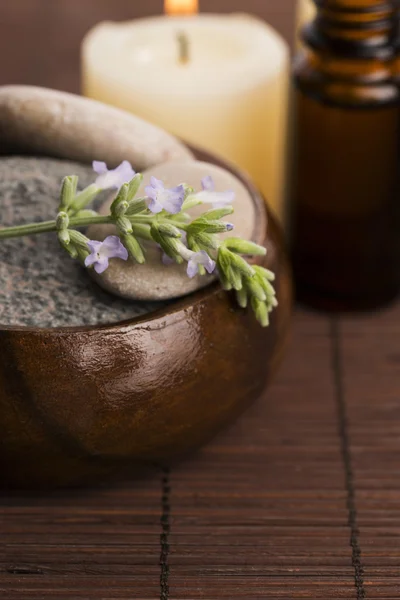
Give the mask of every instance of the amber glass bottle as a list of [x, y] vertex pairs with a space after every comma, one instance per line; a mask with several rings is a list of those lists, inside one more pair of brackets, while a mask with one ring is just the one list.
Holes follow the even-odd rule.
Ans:
[[302, 32], [306, 48], [295, 64], [295, 92], [294, 105], [297, 123], [293, 220], [293, 259], [299, 299], [313, 306], [333, 310], [352, 310], [373, 309], [393, 299], [400, 289], [400, 91], [399, 83], [400, 69], [399, 1], [355, 0], [317, 0], [317, 18]]

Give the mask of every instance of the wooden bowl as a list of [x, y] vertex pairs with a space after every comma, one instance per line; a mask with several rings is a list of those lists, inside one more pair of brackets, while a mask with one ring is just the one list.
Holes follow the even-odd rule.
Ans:
[[146, 316], [106, 326], [45, 329], [25, 327], [0, 327], [0, 457], [3, 485], [28, 487], [61, 486], [100, 482], [112, 473], [142, 465], [164, 464], [193, 450], [205, 442], [259, 396], [279, 363], [286, 340], [291, 307], [290, 273], [279, 228], [256, 189], [244, 176], [208, 154], [196, 151], [198, 158], [222, 165], [234, 172], [247, 186], [255, 203], [257, 218], [253, 239], [268, 247], [267, 258], [257, 261], [276, 272], [279, 307], [273, 312], [270, 327], [262, 329], [249, 310], [240, 309], [231, 295], [224, 292], [217, 283]]

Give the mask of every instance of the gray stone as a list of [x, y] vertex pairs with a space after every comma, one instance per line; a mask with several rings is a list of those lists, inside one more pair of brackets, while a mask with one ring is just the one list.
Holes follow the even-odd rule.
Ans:
[[[88, 277], [87, 271], [71, 258], [60, 247], [54, 233], [0, 241], [0, 325], [49, 327], [90, 325], [112, 323], [156, 310], [164, 304], [125, 301], [107, 293]], [[60, 183], [63, 176], [71, 174], [79, 174], [81, 188], [94, 181], [91, 168], [70, 162], [57, 160], [13, 157], [0, 159], [0, 225], [16, 225], [34, 221], [53, 219], [57, 210]]]
[[[92, 270], [92, 275], [103, 288], [124, 298], [140, 300], [164, 300], [182, 296], [208, 285], [214, 278], [208, 275], [195, 277], [190, 280], [186, 274], [186, 266], [174, 264], [168, 266], [162, 265], [160, 249], [146, 245], [146, 261], [145, 265], [139, 265], [132, 260], [125, 261], [114, 258], [105, 272], [99, 276]], [[144, 173], [144, 180], [139, 195], [144, 195], [144, 188], [149, 182], [151, 174], [162, 180], [169, 188], [181, 183], [186, 183], [199, 190], [202, 177], [209, 175], [213, 177], [217, 191], [233, 190], [236, 196], [233, 204], [235, 212], [224, 219], [233, 223], [235, 227], [233, 233], [221, 234], [221, 237], [233, 235], [251, 240], [255, 224], [255, 211], [253, 202], [245, 186], [231, 173], [217, 166], [207, 163], [191, 161], [192, 162], [172, 162], [157, 166]], [[111, 225], [107, 226], [90, 226], [86, 234], [92, 239], [102, 240], [108, 235], [116, 234], [115, 227]], [[209, 205], [202, 205], [191, 210], [192, 216], [196, 216], [213, 207]], [[106, 201], [99, 211], [103, 214], [108, 214], [112, 199]]]
[[152, 165], [175, 159], [191, 159], [192, 155], [188, 149], [174, 137], [161, 129], [131, 114], [99, 102], [68, 93], [38, 87], [13, 85], [0, 87], [0, 154], [29, 154], [33, 156], [43, 155], [90, 163], [94, 160], [101, 160], [114, 167], [124, 160], [128, 160], [138, 169], [142, 170]]

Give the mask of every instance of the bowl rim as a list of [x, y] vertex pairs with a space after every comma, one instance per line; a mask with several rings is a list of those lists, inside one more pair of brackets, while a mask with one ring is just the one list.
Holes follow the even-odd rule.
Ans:
[[[152, 312], [127, 319], [104, 324], [66, 326], [54, 327], [44, 327], [17, 325], [4, 325], [0, 323], [0, 333], [24, 333], [53, 335], [98, 332], [119, 331], [146, 324], [146, 330], [160, 329], [159, 320], [167, 317], [174, 319], [168, 323], [179, 321], [184, 318], [182, 314], [186, 309], [194, 307], [205, 299], [213, 297], [222, 290], [219, 282], [215, 281], [201, 289], [181, 297], [174, 299], [166, 305]], [[249, 192], [255, 209], [255, 226], [251, 237], [254, 242], [263, 245], [268, 233], [269, 210], [261, 194], [248, 175], [232, 163], [225, 159], [209, 151], [190, 144], [186, 144], [193, 153], [196, 160], [203, 160], [214, 164], [228, 170], [242, 182]], [[254, 257], [250, 262], [256, 262], [258, 257]]]

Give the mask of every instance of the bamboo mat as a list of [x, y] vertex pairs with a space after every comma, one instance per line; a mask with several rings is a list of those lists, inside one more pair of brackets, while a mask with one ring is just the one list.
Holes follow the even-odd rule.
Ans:
[[298, 310], [294, 318], [292, 342], [280, 374], [268, 392], [238, 422], [189, 461], [146, 480], [109, 489], [54, 494], [46, 497], [4, 496], [0, 499], [1, 540], [0, 597], [7, 600], [72, 599], [230, 600], [324, 598], [399, 599], [400, 593], [400, 305], [373, 316], [335, 319]]

